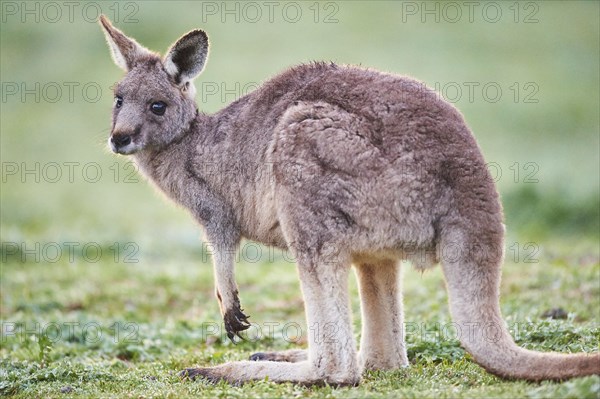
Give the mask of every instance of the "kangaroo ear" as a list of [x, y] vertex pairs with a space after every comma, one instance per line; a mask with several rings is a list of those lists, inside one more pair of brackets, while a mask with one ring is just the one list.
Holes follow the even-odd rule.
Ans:
[[169, 50], [163, 62], [165, 69], [173, 78], [178, 85], [185, 85], [192, 80], [203, 70], [208, 54], [208, 38], [205, 32], [201, 30], [193, 30], [181, 37]]
[[99, 20], [104, 32], [111, 51], [112, 57], [116, 65], [127, 71], [131, 70], [138, 59], [152, 54], [149, 50], [138, 44], [135, 40], [128, 37], [119, 30], [114, 27], [108, 19], [103, 15], [101, 15]]

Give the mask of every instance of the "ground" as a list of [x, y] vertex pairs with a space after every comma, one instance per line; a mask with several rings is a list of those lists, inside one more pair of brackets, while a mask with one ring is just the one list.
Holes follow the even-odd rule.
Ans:
[[[360, 397], [367, 394], [371, 397], [536, 397], [596, 397], [600, 392], [600, 377], [588, 377], [561, 383], [546, 382], [537, 384], [501, 380], [487, 373], [473, 362], [456, 341], [448, 314], [441, 270], [437, 268], [422, 274], [405, 265], [405, 294], [410, 367], [398, 371], [368, 373], [358, 388], [302, 388], [290, 384], [278, 385], [263, 381], [237, 387], [180, 380], [176, 373], [184, 367], [214, 365], [230, 360], [241, 360], [258, 351], [304, 347], [305, 330], [300, 292], [293, 264], [274, 252], [275, 262], [262, 261], [253, 263], [260, 247], [246, 246], [246, 254], [238, 266], [241, 301], [256, 325], [247, 333], [247, 341], [234, 345], [224, 336], [213, 291], [210, 265], [200, 262], [205, 255], [197, 248], [187, 246], [178, 259], [165, 259], [160, 256], [161, 248], [128, 264], [109, 261], [87, 262], [83, 254], [76, 254], [74, 262], [49, 267], [38, 264], [8, 264], [3, 275], [2, 310], [5, 317], [1, 354], [0, 389], [3, 394], [24, 397], [130, 396], [136, 397]], [[593, 241], [566, 246], [549, 241], [541, 244], [537, 253], [525, 262], [508, 256], [502, 287], [502, 307], [506, 320], [519, 344], [531, 349], [562, 352], [597, 351], [600, 334], [598, 323], [600, 261]], [[351, 283], [357, 335], [360, 321], [356, 283]], [[554, 311], [554, 320], [543, 313], [559, 308], [565, 312]]]

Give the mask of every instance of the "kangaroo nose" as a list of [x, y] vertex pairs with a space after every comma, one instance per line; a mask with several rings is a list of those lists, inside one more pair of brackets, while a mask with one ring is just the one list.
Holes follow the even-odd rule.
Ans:
[[111, 140], [114, 145], [118, 148], [123, 147], [131, 143], [131, 136], [129, 135], [124, 135], [120, 134], [122, 135], [115, 135], [111, 136]]

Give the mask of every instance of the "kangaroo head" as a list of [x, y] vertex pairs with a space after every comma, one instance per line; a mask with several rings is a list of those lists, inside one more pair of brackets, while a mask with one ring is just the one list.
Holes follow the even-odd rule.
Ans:
[[124, 78], [114, 86], [115, 99], [112, 117], [112, 128], [109, 145], [113, 152], [124, 154], [131, 154], [146, 149], [161, 149], [181, 137], [185, 132], [196, 115], [195, 88], [192, 81], [203, 69], [208, 53], [208, 38], [203, 30], [194, 30], [181, 37], [169, 50], [164, 59], [140, 45], [114, 27], [108, 19], [102, 15], [100, 20], [115, 63], [127, 72]]

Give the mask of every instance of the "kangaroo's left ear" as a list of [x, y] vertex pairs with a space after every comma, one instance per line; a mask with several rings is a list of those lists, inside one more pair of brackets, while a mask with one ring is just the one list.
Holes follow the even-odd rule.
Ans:
[[140, 45], [133, 39], [128, 37], [119, 30], [113, 26], [106, 16], [100, 15], [99, 21], [102, 27], [109, 45], [113, 59], [117, 66], [126, 71], [131, 70], [137, 61], [153, 54], [148, 50]]
[[194, 78], [203, 70], [208, 54], [208, 38], [205, 32], [201, 30], [193, 30], [180, 38], [169, 50], [163, 62], [165, 69], [169, 75], [171, 75], [176, 83], [185, 89]]

